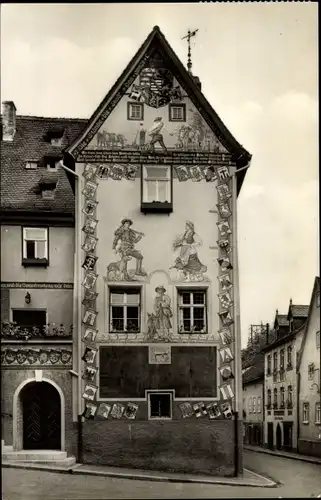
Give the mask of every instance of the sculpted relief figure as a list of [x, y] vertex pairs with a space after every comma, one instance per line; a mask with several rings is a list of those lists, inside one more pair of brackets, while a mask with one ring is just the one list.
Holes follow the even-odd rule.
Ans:
[[[109, 264], [107, 268], [107, 279], [113, 281], [131, 281], [140, 277], [145, 277], [147, 274], [142, 267], [143, 257], [140, 251], [135, 248], [136, 243], [140, 241], [144, 235], [144, 233], [136, 231], [131, 228], [133, 221], [126, 218], [121, 221], [121, 224], [114, 234], [113, 249], [116, 253], [120, 255], [120, 260]], [[132, 259], [136, 259], [136, 268], [134, 269], [128, 270], [128, 264]]]
[[203, 281], [208, 279], [203, 275], [207, 270], [207, 266], [202, 264], [198, 256], [198, 248], [202, 245], [202, 241], [196, 233], [193, 222], [187, 220], [184, 233], [176, 238], [173, 244], [174, 251], [179, 251], [179, 256], [176, 258], [174, 266], [170, 268], [179, 270], [179, 279], [186, 281]]

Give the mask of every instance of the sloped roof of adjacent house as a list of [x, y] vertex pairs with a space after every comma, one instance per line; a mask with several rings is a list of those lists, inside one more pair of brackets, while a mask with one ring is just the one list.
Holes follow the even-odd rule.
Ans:
[[[83, 119], [53, 118], [47, 118], [31, 116], [22, 116], [16, 115], [16, 131], [13, 141], [1, 141], [1, 212], [33, 212], [64, 213], [74, 214], [74, 196], [64, 169], [60, 169], [56, 172], [48, 172], [44, 164], [45, 157], [52, 157], [63, 158], [62, 152], [80, 133], [87, 121]], [[49, 179], [50, 176], [57, 177], [56, 181], [57, 185], [54, 199], [44, 199], [39, 192], [39, 181]], [[61, 146], [53, 146], [48, 139], [48, 134], [55, 135], [55, 133], [63, 134]], [[26, 169], [27, 161], [40, 162], [37, 169]]]
[[304, 330], [306, 323], [305, 323], [293, 331], [283, 335], [283, 336], [275, 338], [272, 342], [267, 345], [262, 349], [262, 353], [265, 353], [273, 349], [282, 345], [295, 338], [297, 334], [298, 334]]
[[310, 305], [292, 305], [291, 308], [291, 312], [293, 317], [300, 318], [305, 318], [308, 316], [309, 306]]
[[277, 314], [276, 316], [276, 320], [279, 326], [288, 326], [289, 324], [289, 320], [288, 322], [287, 315], [285, 314]]
[[[248, 165], [252, 157], [239, 142], [234, 137], [214, 110], [200, 90], [194, 78], [185, 68], [173, 50], [160, 30], [156, 25], [101, 103], [95, 111], [84, 129], [65, 151], [75, 159], [78, 155], [86, 146], [99, 129], [102, 123], [101, 117], [107, 112], [108, 114], [117, 104], [117, 95], [122, 94], [127, 91], [130, 83], [126, 83], [133, 74], [139, 65], [150, 52], [155, 47], [175, 70], [175, 76], [199, 110], [205, 120], [218, 138], [232, 156], [238, 168]], [[237, 187], [239, 192], [246, 173], [246, 168], [237, 177]]]
[[243, 385], [245, 385], [256, 382], [259, 380], [264, 378], [264, 355], [261, 353], [257, 353], [254, 358], [251, 366], [247, 368], [242, 377]]
[[319, 277], [315, 277], [310, 303], [308, 307], [308, 309], [309, 307], [307, 320], [305, 324], [305, 329], [304, 334], [302, 340], [301, 347], [299, 353], [297, 365], [297, 370], [299, 370], [300, 369], [301, 361], [305, 346], [306, 342], [306, 340], [309, 328], [309, 324], [313, 308], [314, 301], [317, 293], [320, 293], [320, 279]]

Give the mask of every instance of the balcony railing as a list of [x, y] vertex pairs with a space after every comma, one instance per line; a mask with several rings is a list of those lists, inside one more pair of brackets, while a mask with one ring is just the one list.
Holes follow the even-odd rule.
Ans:
[[65, 339], [72, 338], [73, 332], [73, 325], [65, 325], [61, 324], [51, 323], [41, 326], [28, 326], [18, 325], [13, 322], [6, 322], [1, 324], [1, 328], [0, 332], [2, 340], [20, 340], [53, 339]]

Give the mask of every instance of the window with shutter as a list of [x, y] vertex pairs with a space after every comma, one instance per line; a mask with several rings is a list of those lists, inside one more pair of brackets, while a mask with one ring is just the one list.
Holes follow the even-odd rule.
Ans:
[[44, 228], [24, 227], [23, 230], [23, 248], [22, 263], [24, 266], [33, 265], [41, 265], [48, 266], [48, 228]]

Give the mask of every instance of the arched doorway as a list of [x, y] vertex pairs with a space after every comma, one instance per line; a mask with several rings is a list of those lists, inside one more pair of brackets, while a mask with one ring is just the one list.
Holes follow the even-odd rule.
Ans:
[[277, 450], [280, 450], [282, 446], [282, 433], [281, 428], [279, 423], [277, 424], [276, 433], [276, 446]]
[[60, 395], [54, 386], [46, 382], [31, 382], [22, 389], [20, 394], [22, 405], [23, 429], [23, 449], [39, 449], [61, 450], [61, 406]]

